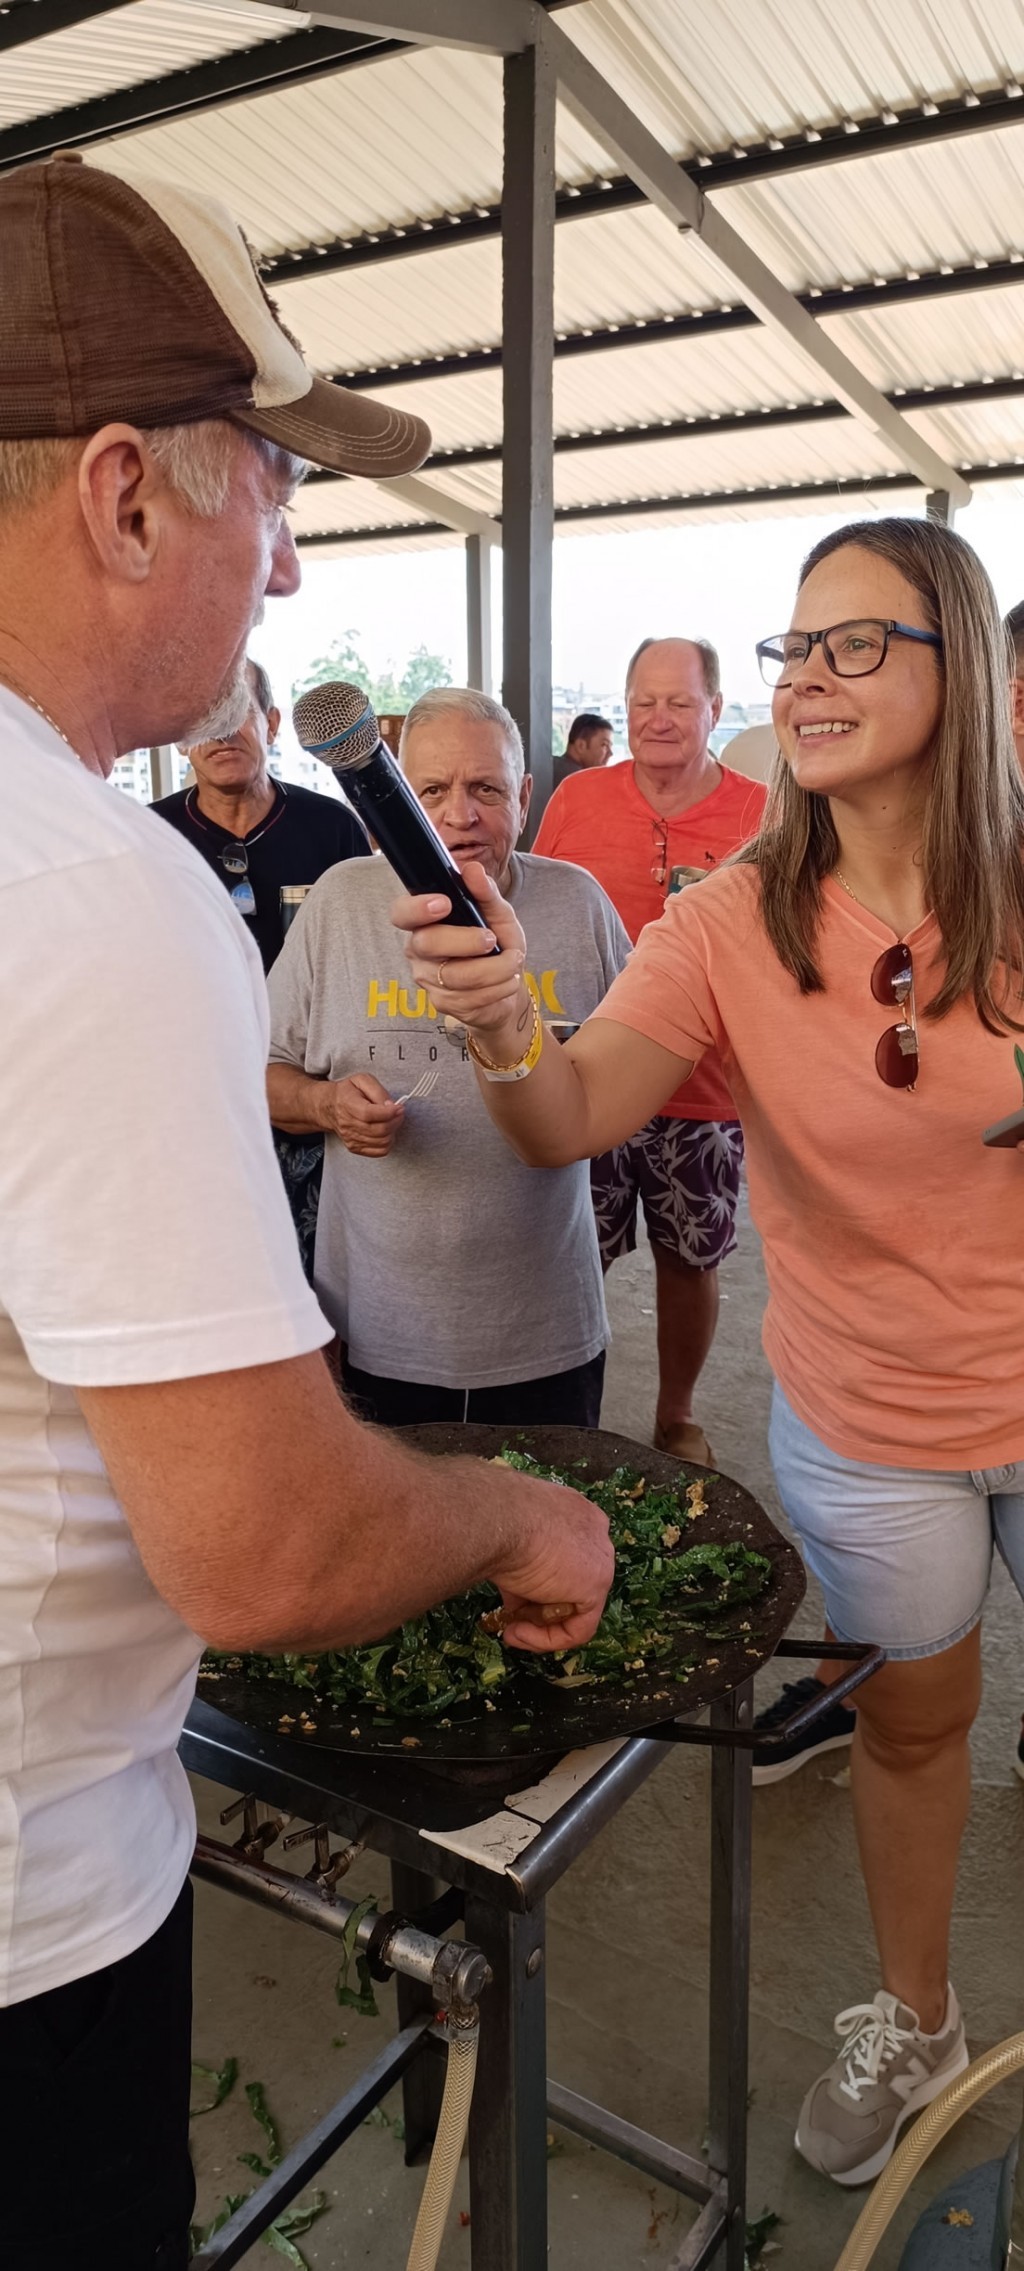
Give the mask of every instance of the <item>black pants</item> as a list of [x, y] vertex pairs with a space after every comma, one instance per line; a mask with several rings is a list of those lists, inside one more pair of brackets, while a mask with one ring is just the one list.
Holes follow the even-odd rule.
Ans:
[[0, 2011], [0, 2102], [3, 2108], [0, 2156], [5, 2174], [0, 2211], [0, 2262], [29, 2271], [185, 2271], [195, 2191], [188, 2147], [191, 2040], [192, 1888], [188, 1881], [166, 1922], [146, 1944], [117, 1964]]
[[387, 1428], [446, 1421], [471, 1422], [512, 1428], [546, 1425], [562, 1425], [595, 1428], [599, 1426], [606, 1352], [602, 1351], [589, 1362], [560, 1373], [520, 1382], [468, 1390], [402, 1381], [370, 1374], [346, 1363], [343, 1381], [361, 1416]]

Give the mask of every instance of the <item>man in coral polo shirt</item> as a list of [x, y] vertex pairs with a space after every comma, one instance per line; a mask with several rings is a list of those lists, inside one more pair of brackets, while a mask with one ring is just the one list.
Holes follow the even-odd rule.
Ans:
[[[667, 896], [710, 872], [758, 830], [767, 790], [718, 763], [707, 745], [722, 708], [718, 654], [708, 642], [671, 638], [644, 640], [629, 663], [626, 681], [627, 725], [632, 762], [578, 774], [562, 783], [549, 802], [534, 848], [537, 853], [584, 867], [602, 883], [634, 943], [645, 925], [661, 916]], [[743, 1143], [734, 1107], [716, 1058], [708, 1058], [637, 1137], [593, 1165], [593, 1192], [604, 1266], [635, 1247], [637, 1204], [642, 1203], [656, 1267], [659, 1377], [655, 1443], [678, 1456], [712, 1462], [706, 1435], [692, 1415], [696, 1385], [714, 1336], [718, 1312], [718, 1265], [732, 1249]]]

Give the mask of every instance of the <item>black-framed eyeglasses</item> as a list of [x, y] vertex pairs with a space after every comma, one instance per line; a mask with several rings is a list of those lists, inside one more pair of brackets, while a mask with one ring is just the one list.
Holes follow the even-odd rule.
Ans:
[[244, 916], [252, 916], [256, 911], [256, 901], [249, 873], [247, 850], [243, 842], [239, 841], [223, 846], [217, 856], [228, 878], [233, 878], [230, 895], [239, 912]]
[[820, 644], [826, 665], [838, 677], [861, 677], [877, 671], [884, 662], [893, 636], [925, 644], [941, 652], [944, 643], [939, 635], [892, 619], [855, 619], [814, 631], [787, 631], [758, 642], [755, 649], [762, 678], [771, 689], [789, 682], [793, 672], [807, 661], [815, 645]]
[[900, 1013], [899, 1023], [886, 1029], [880, 1037], [875, 1051], [875, 1065], [880, 1078], [889, 1087], [912, 1090], [918, 1077], [919, 1049], [914, 1000], [914, 975], [911, 951], [904, 941], [882, 952], [874, 964], [871, 975], [871, 990], [875, 999], [884, 1004], [895, 1004]]

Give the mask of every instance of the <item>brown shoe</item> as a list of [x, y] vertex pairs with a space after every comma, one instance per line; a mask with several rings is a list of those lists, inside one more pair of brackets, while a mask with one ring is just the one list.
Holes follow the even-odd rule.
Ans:
[[656, 1424], [654, 1443], [655, 1448], [672, 1456], [691, 1463], [711, 1467], [715, 1465], [714, 1455], [703, 1429], [697, 1424], [679, 1422], [666, 1427]]

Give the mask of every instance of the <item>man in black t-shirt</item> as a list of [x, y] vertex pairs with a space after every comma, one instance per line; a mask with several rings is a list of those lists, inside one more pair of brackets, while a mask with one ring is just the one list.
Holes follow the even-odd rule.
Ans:
[[606, 766], [610, 760], [613, 747], [613, 728], [611, 722], [598, 714], [584, 712], [575, 717], [569, 729], [565, 754], [554, 761], [554, 784], [556, 788], [566, 779], [582, 771]]
[[267, 970], [283, 945], [282, 886], [312, 886], [328, 868], [346, 858], [366, 855], [370, 846], [359, 821], [342, 801], [273, 779], [269, 771], [269, 750], [281, 723], [265, 670], [250, 658], [246, 667], [253, 696], [245, 723], [232, 735], [188, 750], [196, 778], [194, 786], [155, 802], [152, 809], [187, 838], [218, 873], [250, 927]]
[[[192, 843], [219, 875], [251, 929], [266, 971], [281, 951], [285, 930], [280, 893], [284, 886], [312, 886], [328, 868], [347, 858], [364, 855], [371, 849], [360, 822], [343, 802], [270, 777], [268, 752], [281, 724], [266, 671], [250, 657], [246, 665], [252, 696], [246, 721], [232, 735], [188, 750], [196, 778], [191, 788], [155, 802], [151, 808]], [[307, 1275], [311, 1278], [313, 1246], [323, 1164], [323, 1138], [294, 1138], [274, 1129], [274, 1140]]]

